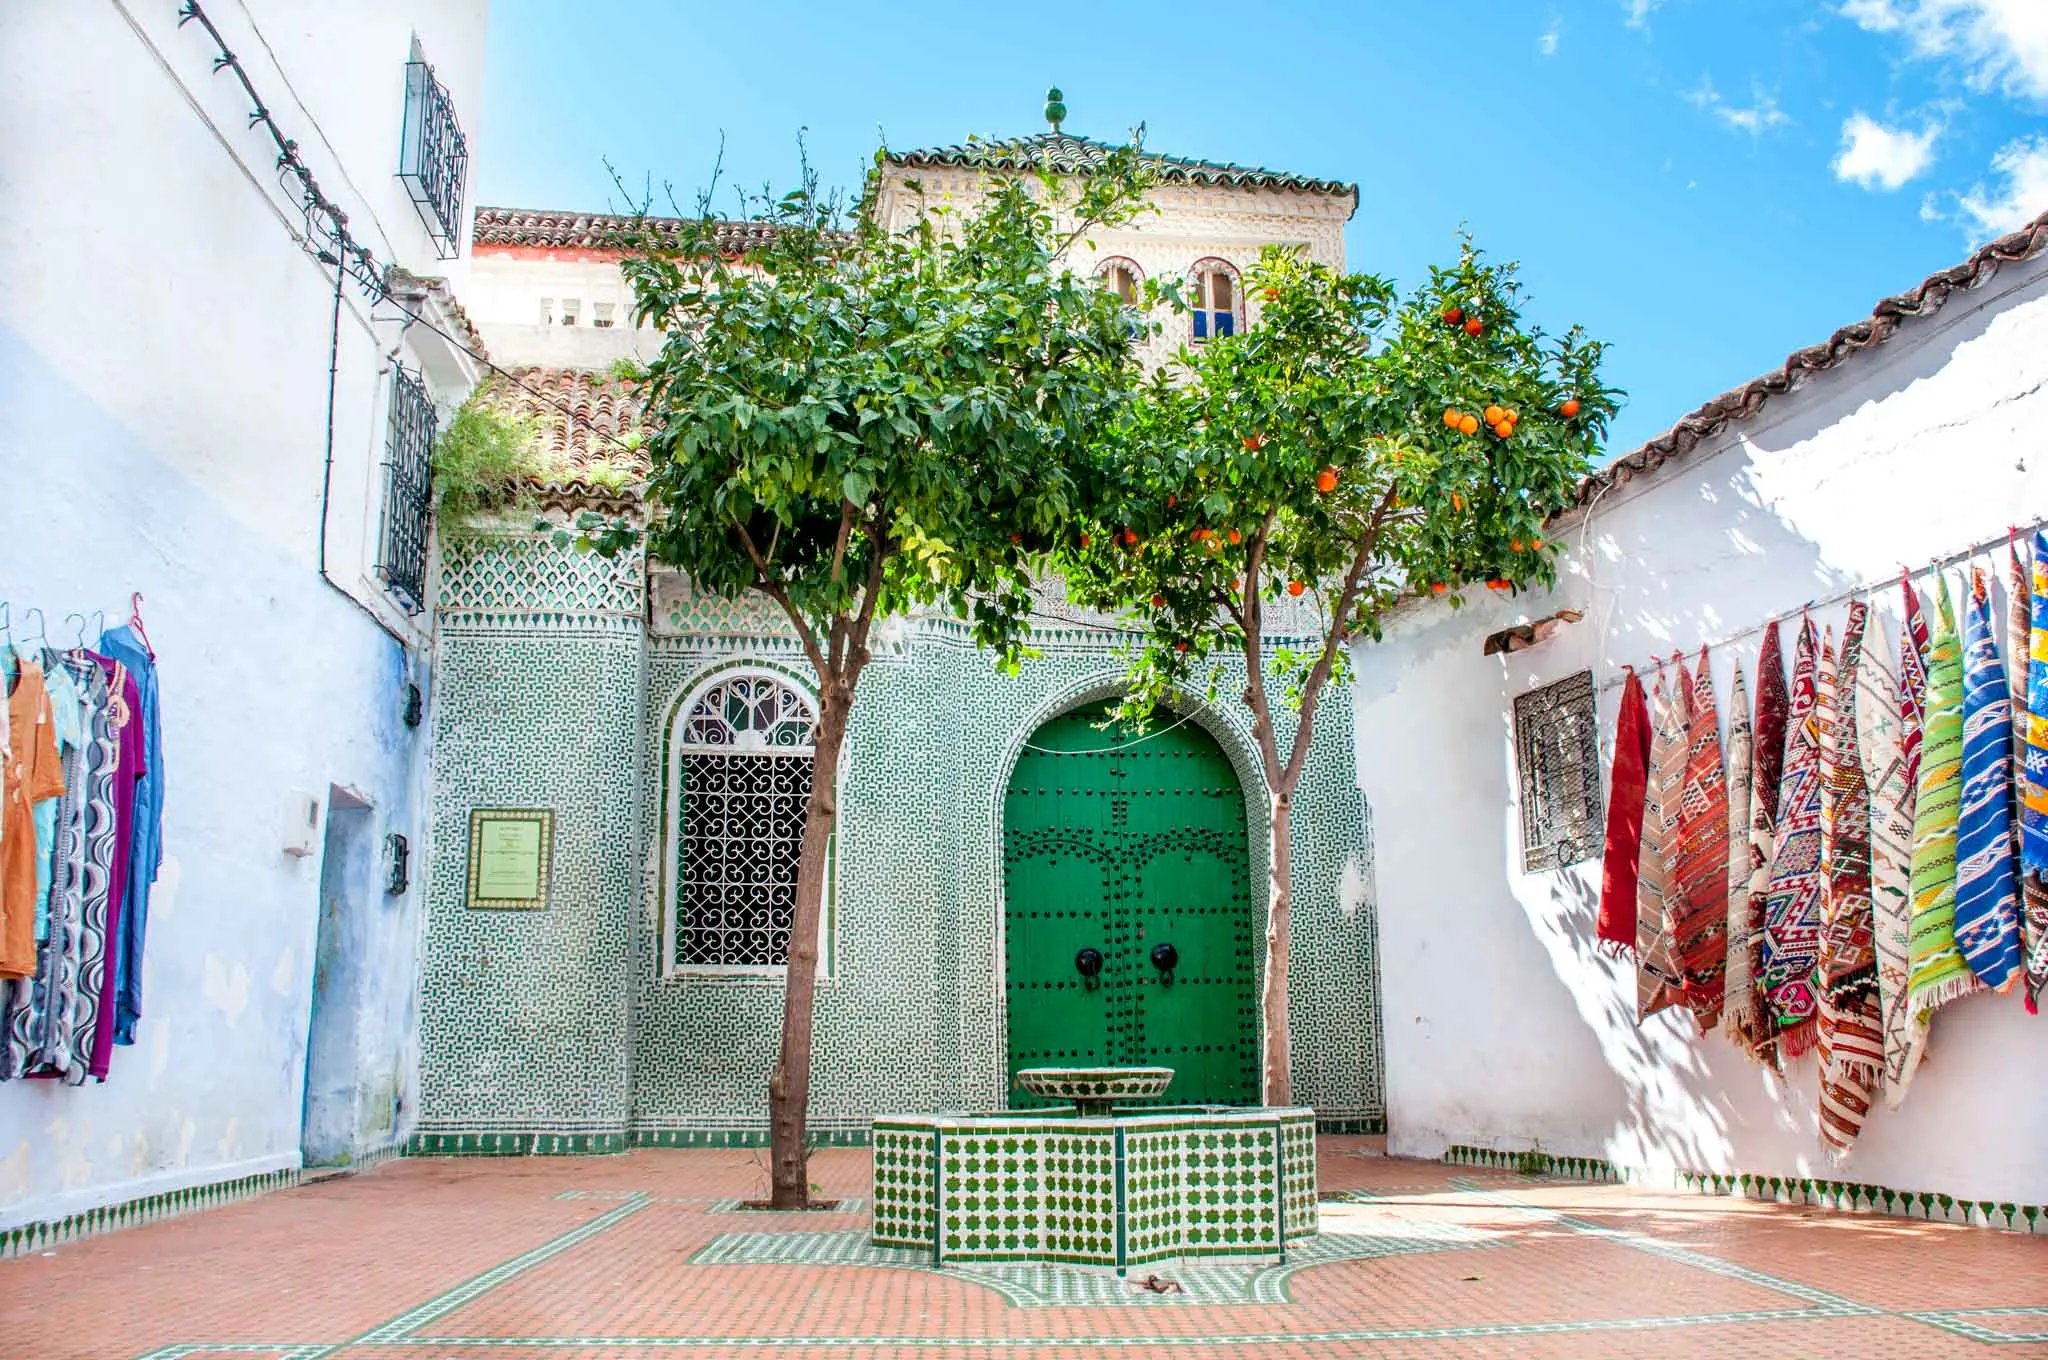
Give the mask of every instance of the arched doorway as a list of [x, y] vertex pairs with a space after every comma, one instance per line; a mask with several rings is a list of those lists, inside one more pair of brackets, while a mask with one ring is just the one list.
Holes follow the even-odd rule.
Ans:
[[1166, 718], [1141, 736], [1105, 723], [1108, 705], [1095, 704], [1051, 720], [1034, 733], [1018, 758], [1004, 801], [1005, 962], [1011, 1102], [1036, 1103], [1014, 1087], [1014, 1073], [1024, 1067], [1113, 1064], [1166, 1065], [1177, 1071], [1166, 1099], [1181, 1103], [1248, 1103], [1257, 1097], [1256, 971], [1243, 792], [1230, 763], [1214, 739], [1192, 722]]

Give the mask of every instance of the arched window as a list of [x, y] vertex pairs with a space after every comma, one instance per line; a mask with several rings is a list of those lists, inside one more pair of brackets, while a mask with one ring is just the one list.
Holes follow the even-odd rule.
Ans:
[[1097, 277], [1104, 287], [1117, 294], [1125, 304], [1134, 306], [1138, 304], [1144, 274], [1135, 262], [1125, 257], [1112, 257], [1101, 264], [1097, 271]]
[[1218, 259], [1207, 259], [1197, 262], [1192, 272], [1192, 338], [1197, 343], [1234, 334], [1237, 328], [1240, 294], [1236, 270], [1228, 262]]
[[760, 670], [721, 673], [679, 707], [669, 738], [667, 781], [672, 866], [667, 971], [780, 969], [787, 961], [801, 839], [812, 781], [816, 712], [811, 698], [784, 678]]

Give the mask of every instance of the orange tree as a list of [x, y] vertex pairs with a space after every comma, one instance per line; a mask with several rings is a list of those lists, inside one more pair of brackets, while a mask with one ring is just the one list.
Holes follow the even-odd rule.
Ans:
[[820, 917], [841, 752], [876, 621], [919, 606], [966, 617], [977, 641], [1014, 667], [1028, 634], [1032, 573], [1099, 481], [1089, 473], [1091, 444], [1121, 419], [1139, 391], [1138, 345], [1145, 336], [1117, 297], [1067, 269], [1067, 251], [1093, 226], [1126, 221], [1142, 210], [1150, 173], [1135, 140], [1085, 178], [1066, 182], [1040, 174], [991, 176], [973, 212], [929, 204], [906, 230], [892, 231], [864, 210], [847, 221], [809, 175], [790, 195], [746, 200], [770, 231], [743, 259], [723, 254], [710, 215], [678, 232], [638, 230], [622, 267], [635, 292], [637, 320], [666, 331], [662, 350], [641, 372], [650, 463], [647, 550], [717, 597], [763, 596], [781, 610], [817, 677], [820, 710], [791, 920], [780, 1049], [769, 1082], [772, 1205], [798, 1208], [808, 1200], [805, 1139]]
[[[1281, 248], [1268, 248], [1247, 275], [1248, 294], [1263, 301], [1260, 324], [1177, 356], [1105, 444], [1095, 522], [1062, 544], [1059, 561], [1075, 601], [1136, 616], [1126, 716], [1139, 720], [1174, 688], [1191, 685], [1217, 693], [1225, 655], [1239, 654], [1269, 796], [1270, 876], [1262, 1007], [1264, 1100], [1291, 1103], [1288, 997], [1293, 802], [1311, 742], [1318, 702], [1345, 676], [1350, 641], [1379, 637], [1385, 612], [1411, 591], [1450, 595], [1475, 582], [1503, 592], [1554, 578], [1544, 520], [1567, 503], [1598, 450], [1618, 394], [1598, 381], [1602, 346], [1575, 329], [1554, 340], [1521, 322], [1514, 266], [1490, 263], [1470, 245], [1404, 302], [1383, 278], [1342, 274]], [[1309, 605], [1319, 637], [1305, 649], [1272, 644], [1275, 604]], [[1282, 745], [1275, 719], [1276, 700], [1297, 711], [1292, 740]]]

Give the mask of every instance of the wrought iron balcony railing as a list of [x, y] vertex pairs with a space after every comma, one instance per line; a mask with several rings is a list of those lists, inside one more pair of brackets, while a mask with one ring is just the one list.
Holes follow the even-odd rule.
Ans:
[[449, 96], [424, 60], [414, 60], [407, 64], [407, 96], [399, 176], [404, 183], [441, 259], [452, 258], [460, 252], [461, 214], [467, 163], [466, 143]]

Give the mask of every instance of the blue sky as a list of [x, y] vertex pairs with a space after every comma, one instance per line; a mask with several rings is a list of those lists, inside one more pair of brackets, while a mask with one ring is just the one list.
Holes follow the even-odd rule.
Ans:
[[1410, 283], [1453, 252], [1461, 223], [1493, 254], [1522, 261], [1535, 319], [1554, 330], [1577, 320], [1611, 344], [1610, 380], [1630, 393], [1610, 446], [1625, 452], [1716, 394], [1745, 381], [2048, 206], [2048, 0], [1472, 0], [1224, 5], [1203, 0], [1094, 6], [767, 0], [741, 6], [633, 0], [493, 0], [475, 200], [497, 206], [600, 209], [620, 206], [603, 161], [635, 183], [671, 181], [688, 205], [723, 145], [728, 179], [790, 186], [800, 128], [827, 182], [856, 183], [880, 135], [901, 149], [1041, 130], [1045, 87], [1064, 89], [1068, 131], [1113, 140], [1143, 121], [1151, 149], [1359, 182], [1362, 202], [1346, 238], [1350, 265]]

